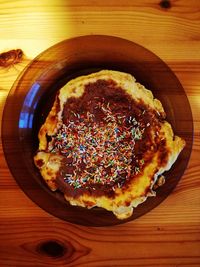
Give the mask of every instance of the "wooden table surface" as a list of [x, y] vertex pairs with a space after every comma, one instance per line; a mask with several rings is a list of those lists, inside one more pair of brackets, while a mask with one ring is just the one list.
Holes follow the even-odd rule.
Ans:
[[151, 0], [120, 0], [116, 1], [94, 0], [66, 0], [6, 1], [0, 0], [0, 53], [10, 49], [21, 48], [26, 55], [22, 62], [8, 68], [0, 68], [0, 111], [1, 117], [6, 98], [13, 83], [28, 62], [41, 52], [59, 41], [80, 35], [97, 34], [113, 35], [133, 41], [152, 51], [168, 64], [180, 81], [188, 97], [192, 109], [194, 124], [194, 139], [193, 148], [189, 164], [177, 187], [164, 202], [147, 214], [131, 222], [117, 226], [96, 228], [74, 225], [54, 217], [44, 211], [32, 202], [21, 190], [10, 173], [5, 160], [2, 145], [0, 149], [0, 175], [1, 179], [0, 194], [0, 266], [93, 266], [200, 266], [200, 193], [199, 189], [200, 171], [200, 0], [177, 0], [167, 1]]

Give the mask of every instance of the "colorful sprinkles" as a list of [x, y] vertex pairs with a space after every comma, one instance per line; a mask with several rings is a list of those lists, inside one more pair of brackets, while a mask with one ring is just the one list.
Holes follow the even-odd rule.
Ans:
[[92, 187], [94, 191], [97, 185], [108, 185], [115, 191], [116, 187], [121, 187], [131, 176], [136, 175], [141, 172], [141, 167], [144, 163], [144, 160], [136, 160], [135, 155], [135, 146], [136, 142], [143, 139], [145, 128], [143, 124], [133, 116], [125, 115], [118, 113], [114, 113], [111, 108], [109, 103], [102, 100], [98, 101], [95, 108], [100, 110], [103, 114], [101, 122], [95, 119], [95, 115], [88, 111], [84, 111], [79, 113], [72, 111], [66, 123], [61, 126], [57, 133], [48, 144], [48, 151], [64, 155], [66, 159], [65, 163], [67, 172], [64, 176], [64, 181], [75, 188]]

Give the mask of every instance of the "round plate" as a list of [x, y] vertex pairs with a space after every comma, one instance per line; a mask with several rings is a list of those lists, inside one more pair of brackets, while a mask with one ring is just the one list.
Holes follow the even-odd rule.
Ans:
[[[193, 135], [193, 124], [190, 106], [184, 90], [176, 77], [166, 64], [155, 55], [146, 49], [132, 42], [116, 37], [95, 35], [79, 37], [63, 41], [48, 49], [42, 53], [30, 63], [17, 80], [10, 92], [5, 105], [3, 116], [3, 125], [2, 129], [3, 147], [8, 165], [15, 179], [24, 192], [37, 204], [42, 208], [53, 215], [70, 222], [83, 225], [94, 226], [102, 226], [120, 224], [134, 219], [148, 212], [153, 208], [160, 204], [170, 193], [175, 187], [187, 166], [191, 152]], [[186, 140], [187, 144], [178, 159], [169, 172], [166, 172], [166, 182], [162, 187], [157, 190], [157, 196], [148, 198], [146, 202], [138, 206], [134, 211], [132, 217], [126, 220], [118, 220], [112, 213], [100, 208], [94, 208], [90, 210], [84, 208], [71, 206], [65, 201], [61, 192], [51, 192], [43, 181], [33, 162], [33, 156], [38, 147], [38, 141], [37, 134], [40, 127], [48, 114], [53, 103], [55, 94], [66, 82], [75, 77], [97, 71], [102, 69], [106, 69], [117, 70], [130, 73], [142, 84], [153, 92], [154, 96], [161, 101], [167, 114], [167, 120], [171, 123], [175, 133]]]

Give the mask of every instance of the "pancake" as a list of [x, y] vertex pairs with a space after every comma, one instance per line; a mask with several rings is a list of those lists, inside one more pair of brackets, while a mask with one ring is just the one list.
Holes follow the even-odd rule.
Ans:
[[87, 208], [100, 207], [112, 212], [119, 219], [125, 219], [131, 216], [134, 208], [143, 202], [150, 196], [156, 195], [153, 189], [163, 173], [171, 168], [185, 145], [185, 141], [180, 137], [174, 135], [171, 125], [166, 120], [166, 114], [160, 101], [154, 98], [152, 92], [136, 81], [132, 75], [118, 71], [102, 70], [102, 71], [73, 79], [62, 88], [58, 92], [52, 108], [38, 134], [39, 142], [39, 147], [34, 159], [35, 164], [51, 190], [60, 190], [70, 204]]

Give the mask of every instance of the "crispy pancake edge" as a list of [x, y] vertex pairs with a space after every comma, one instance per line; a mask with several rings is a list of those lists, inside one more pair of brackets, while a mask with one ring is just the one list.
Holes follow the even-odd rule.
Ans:
[[[68, 98], [73, 97], [79, 97], [83, 94], [85, 85], [89, 83], [94, 83], [100, 79], [115, 81], [117, 85], [125, 90], [134, 100], [138, 101], [142, 99], [144, 103], [156, 111], [160, 116], [165, 117], [165, 113], [162, 105], [159, 100], [154, 98], [152, 92], [137, 82], [132, 75], [117, 71], [103, 70], [102, 71], [85, 76], [81, 76], [70, 81], [62, 88], [60, 90], [58, 94], [51, 110], [40, 130], [38, 135], [39, 141], [39, 149], [34, 158], [35, 165], [39, 168], [41, 174], [51, 190], [57, 190], [57, 186], [55, 181], [57, 171], [59, 170], [62, 156], [45, 152], [48, 143], [47, 140], [47, 135], [50, 136], [56, 133], [62, 120], [62, 112], [64, 105]], [[166, 141], [166, 146], [168, 150], [168, 160], [165, 165], [157, 169], [157, 165], [159, 154], [155, 153], [151, 163], [146, 166], [142, 175], [138, 175], [137, 179], [133, 179], [126, 191], [122, 191], [121, 188], [117, 189], [117, 196], [113, 199], [106, 196], [102, 196], [96, 197], [85, 194], [77, 198], [69, 197], [65, 195], [66, 200], [70, 202], [71, 205], [76, 205], [84, 207], [91, 208], [95, 206], [104, 208], [114, 213], [118, 219], [125, 219], [132, 215], [133, 209], [146, 200], [151, 194], [153, 186], [157, 179], [157, 176], [170, 169], [185, 145], [185, 141], [181, 138], [174, 135], [171, 125], [165, 120], [161, 125], [161, 130], [164, 134]]]

